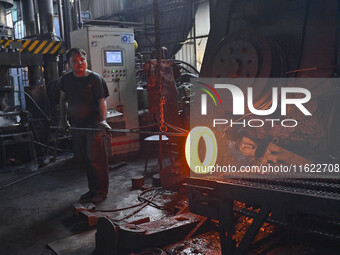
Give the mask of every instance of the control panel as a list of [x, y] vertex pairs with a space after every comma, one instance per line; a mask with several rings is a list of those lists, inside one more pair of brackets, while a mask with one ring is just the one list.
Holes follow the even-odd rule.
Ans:
[[118, 68], [114, 69], [104, 69], [102, 75], [105, 80], [116, 80], [118, 79], [124, 81], [127, 79], [127, 70], [125, 69]]

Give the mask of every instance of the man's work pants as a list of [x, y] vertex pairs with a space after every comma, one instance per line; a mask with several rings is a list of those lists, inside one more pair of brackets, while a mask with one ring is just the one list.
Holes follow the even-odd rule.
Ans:
[[73, 148], [76, 158], [82, 165], [86, 165], [87, 171], [88, 184], [89, 190], [93, 192], [96, 195], [101, 195], [106, 196], [108, 192], [109, 181], [108, 172], [108, 162], [106, 146], [106, 141], [105, 134], [102, 132], [77, 130], [72, 132]]

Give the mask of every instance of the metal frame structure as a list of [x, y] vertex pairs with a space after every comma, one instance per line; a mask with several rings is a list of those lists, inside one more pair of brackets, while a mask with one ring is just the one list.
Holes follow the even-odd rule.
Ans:
[[[333, 219], [327, 222], [334, 222], [338, 228], [338, 221], [340, 217], [340, 184], [335, 180], [287, 180], [283, 179], [261, 180], [240, 180], [236, 179], [214, 180], [188, 178], [187, 183], [190, 211], [210, 218], [219, 220], [219, 224], [222, 254], [244, 254], [250, 246], [258, 231], [265, 221], [275, 222], [288, 227], [295, 225], [290, 222], [291, 216], [306, 215], [311, 215], [316, 216], [322, 219]], [[260, 209], [258, 213], [253, 215], [254, 220], [237, 248], [231, 236], [234, 231], [234, 217], [233, 204], [234, 200], [246, 203], [252, 205], [259, 205]], [[313, 230], [309, 232], [318, 233], [333, 238], [340, 238], [338, 236], [316, 230]]]
[[[131, 22], [121, 22], [121, 25], [130, 25], [127, 23], [137, 23], [132, 21], [139, 17], [143, 17], [144, 23], [134, 24], [134, 29], [137, 37], [141, 37], [145, 39], [148, 43], [148, 48], [152, 48], [156, 51], [156, 47], [154, 43], [154, 34], [155, 36], [154, 25], [151, 17], [153, 14], [153, 5], [152, 1], [146, 4], [140, 5], [122, 10], [118, 12], [108, 15], [104, 15], [95, 19], [110, 22], [108, 21], [117, 22], [117, 21], [112, 20], [118, 17], [125, 17], [123, 19]], [[192, 8], [191, 15], [193, 20], [195, 18], [194, 5], [204, 1], [202, 0], [187, 0], [183, 1], [174, 0], [170, 1], [159, 1], [159, 13], [165, 13], [174, 10], [182, 8], [191, 4]], [[162, 45], [165, 44], [173, 44], [183, 42], [188, 39], [186, 38], [178, 41], [162, 41]], [[167, 28], [162, 27], [162, 32], [171, 33], [175, 32], [179, 29]], [[194, 34], [190, 39], [196, 40], [196, 36]], [[150, 16], [150, 19], [147, 17]]]

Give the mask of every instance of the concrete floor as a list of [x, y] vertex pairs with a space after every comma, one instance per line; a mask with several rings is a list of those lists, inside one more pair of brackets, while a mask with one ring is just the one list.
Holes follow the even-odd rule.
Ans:
[[[87, 179], [84, 171], [74, 166], [72, 159], [63, 158], [45, 167], [33, 171], [28, 168], [23, 168], [0, 173], [0, 187], [29, 175], [43, 171], [53, 170], [33, 177], [17, 183], [0, 191], [0, 199], [2, 202], [0, 206], [0, 254], [24, 254], [28, 255], [47, 254], [53, 254], [46, 245], [51, 242], [70, 236], [87, 229], [77, 229], [76, 225], [77, 221], [74, 215], [72, 204], [78, 200], [81, 194], [87, 192]], [[144, 174], [144, 161], [141, 157], [133, 161], [131, 159], [127, 165], [116, 170], [110, 171], [110, 185], [108, 199], [98, 205], [97, 208], [106, 209], [113, 209], [121, 206], [121, 201], [124, 200], [125, 204], [132, 204], [137, 203], [137, 196], [140, 191], [131, 191], [131, 177]], [[155, 220], [163, 217], [164, 212], [154, 208], [147, 208], [146, 214], [150, 215], [151, 220]], [[151, 177], [144, 182], [151, 183]], [[118, 213], [116, 218], [121, 218]]]

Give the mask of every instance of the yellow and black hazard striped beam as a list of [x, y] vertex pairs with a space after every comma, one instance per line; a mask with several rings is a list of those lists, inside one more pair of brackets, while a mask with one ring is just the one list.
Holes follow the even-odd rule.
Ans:
[[21, 53], [37, 54], [56, 55], [57, 55], [65, 53], [66, 49], [63, 42], [59, 41], [37, 40], [0, 40], [0, 45], [2, 45], [6, 48], [10, 46], [14, 48], [18, 48], [19, 49]]

